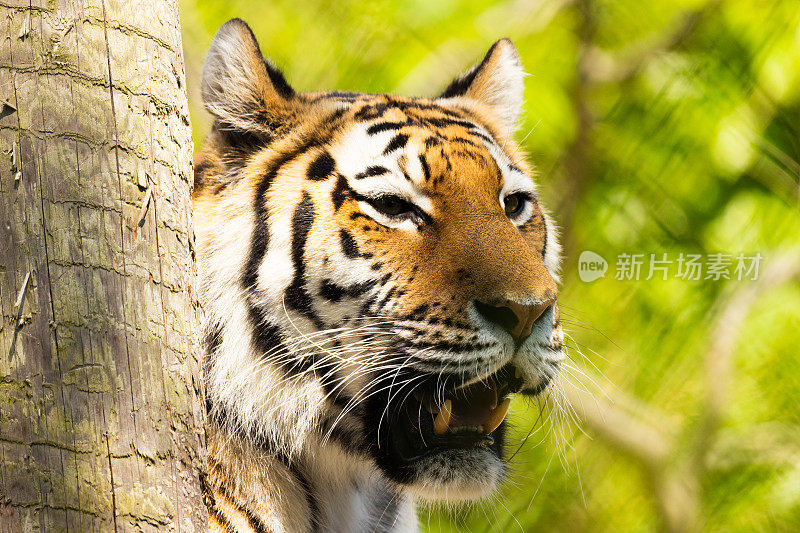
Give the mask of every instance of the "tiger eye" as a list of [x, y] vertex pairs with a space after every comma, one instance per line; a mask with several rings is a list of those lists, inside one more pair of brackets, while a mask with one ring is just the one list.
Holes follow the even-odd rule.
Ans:
[[379, 198], [374, 201], [374, 207], [383, 213], [389, 216], [396, 216], [408, 211], [408, 203], [396, 196], [387, 195]]
[[524, 199], [521, 194], [513, 194], [508, 196], [504, 200], [504, 204], [505, 212], [508, 217], [513, 217], [517, 215], [521, 212], [524, 207]]

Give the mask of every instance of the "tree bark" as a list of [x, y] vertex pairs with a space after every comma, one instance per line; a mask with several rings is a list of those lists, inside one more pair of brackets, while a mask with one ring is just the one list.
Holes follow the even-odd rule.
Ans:
[[193, 268], [190, 202], [192, 144], [187, 106], [177, 1], [73, 0], [1, 0], [0, 5], [0, 351], [0, 531], [201, 531], [206, 529], [199, 477], [204, 461], [198, 352], [193, 344], [198, 310], [192, 292]]

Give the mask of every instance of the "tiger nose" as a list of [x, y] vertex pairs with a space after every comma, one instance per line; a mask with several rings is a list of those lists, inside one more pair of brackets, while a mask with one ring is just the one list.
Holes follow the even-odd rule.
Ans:
[[499, 326], [513, 337], [517, 344], [529, 337], [536, 322], [548, 308], [555, 303], [555, 299], [551, 298], [543, 302], [529, 305], [524, 305], [513, 301], [507, 300], [499, 304], [489, 304], [478, 301], [474, 302], [476, 309], [481, 316], [488, 321]]

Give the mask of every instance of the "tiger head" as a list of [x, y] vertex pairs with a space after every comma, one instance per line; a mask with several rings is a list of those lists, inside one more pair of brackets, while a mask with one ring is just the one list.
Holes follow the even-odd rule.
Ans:
[[563, 337], [556, 300], [559, 249], [553, 225], [540, 204], [531, 171], [511, 137], [520, 114], [523, 97], [523, 73], [515, 47], [507, 38], [495, 43], [480, 63], [455, 79], [438, 98], [417, 98], [345, 92], [296, 93], [279, 70], [264, 58], [248, 25], [234, 18], [217, 32], [204, 66], [202, 88], [205, 104], [216, 122], [196, 161], [193, 199], [202, 300], [207, 314], [205, 378], [210, 417], [231, 433], [301, 461], [326, 460], [333, 469], [363, 468], [378, 473], [419, 497], [430, 500], [468, 500], [491, 494], [503, 476], [505, 419], [511, 394], [539, 395], [564, 360]]

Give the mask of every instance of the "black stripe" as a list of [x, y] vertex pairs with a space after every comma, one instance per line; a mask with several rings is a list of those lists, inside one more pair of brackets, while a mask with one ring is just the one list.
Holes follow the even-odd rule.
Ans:
[[280, 326], [270, 323], [261, 308], [251, 305], [248, 310], [249, 318], [253, 327], [252, 343], [258, 357], [263, 357], [268, 354], [272, 360], [286, 353], [286, 349], [284, 343], [284, 338]]
[[323, 121], [327, 124], [329, 124], [336, 121], [340, 118], [347, 112], [348, 108], [340, 107], [334, 111]]
[[302, 199], [295, 210], [292, 220], [292, 260], [294, 267], [294, 282], [285, 290], [286, 303], [291, 307], [313, 322], [318, 329], [324, 329], [324, 324], [313, 308], [313, 302], [306, 288], [306, 277], [304, 255], [307, 238], [314, 220], [314, 205], [308, 192], [304, 190]]
[[423, 303], [411, 311], [406, 317], [407, 319], [412, 320], [420, 320], [424, 318], [426, 313], [429, 308], [429, 304]]
[[349, 286], [342, 286], [326, 279], [322, 283], [320, 287], [320, 294], [328, 300], [332, 302], [339, 302], [343, 297], [356, 298], [364, 294], [372, 286], [368, 283], [360, 283]]
[[367, 130], [368, 135], [374, 135], [381, 132], [386, 131], [399, 129], [407, 125], [407, 122], [381, 122], [370, 126]]
[[406, 103], [400, 103], [396, 106], [404, 111], [408, 110], [417, 111], [432, 111], [456, 118], [462, 117], [466, 112], [459, 108], [453, 108], [453, 106], [445, 106], [437, 104], [427, 103], [422, 103], [416, 100]]
[[269, 240], [268, 213], [266, 205], [266, 194], [280, 167], [291, 159], [287, 153], [278, 163], [261, 181], [258, 185], [254, 200], [255, 222], [251, 239], [250, 253], [243, 277], [243, 284], [246, 289], [251, 290], [255, 287], [259, 265], [268, 247]]
[[495, 140], [489, 136], [482, 133], [483, 132], [473, 130], [469, 132], [469, 133], [484, 140], [484, 141], [494, 145], [497, 146], [497, 144]]
[[[224, 486], [219, 486], [218, 490], [221, 495], [230, 502], [231, 505], [245, 516], [248, 522], [248, 525], [257, 533], [271, 533], [271, 531], [261, 519], [251, 509], [235, 498], [226, 490]], [[234, 527], [231, 531], [237, 531]]]
[[364, 300], [359, 311], [362, 316], [368, 314], [372, 310], [375, 305], [377, 301], [377, 294], [373, 294]]
[[218, 507], [216, 501], [213, 491], [209, 485], [207, 478], [207, 474], [204, 472], [200, 472], [199, 478], [203, 495], [203, 500], [207, 510], [220, 525], [229, 533], [234, 533], [237, 531]]
[[312, 161], [307, 170], [307, 178], [313, 181], [322, 181], [328, 178], [333, 172], [335, 168], [335, 162], [333, 158], [327, 151], [324, 151]]
[[340, 229], [340, 241], [343, 253], [347, 257], [351, 259], [355, 259], [361, 256], [358, 246], [354, 238], [350, 232], [344, 229]]
[[[395, 294], [397, 292], [397, 288], [393, 285], [387, 292], [381, 300], [376, 304], [376, 308], [378, 311], [382, 311], [389, 301]], [[385, 275], [384, 278], [385, 280]]]
[[389, 170], [385, 167], [377, 165], [368, 167], [366, 170], [354, 175], [355, 179], [364, 179], [364, 178], [377, 176], [389, 173]]
[[333, 99], [346, 100], [351, 101], [356, 99], [362, 95], [356, 92], [346, 91], [330, 91], [320, 95], [310, 101], [318, 101], [324, 99]]
[[465, 120], [445, 118], [425, 118], [421, 119], [426, 123], [435, 127], [443, 128], [449, 126], [459, 126], [468, 130], [472, 133], [476, 134], [479, 132], [472, 132], [479, 127], [475, 123]]
[[542, 217], [544, 224], [544, 236], [542, 250], [541, 255], [544, 260], [545, 257], [547, 248], [548, 240], [548, 236], [546, 220], [545, 222], [543, 215]]
[[367, 104], [357, 111], [354, 115], [354, 120], [370, 120], [382, 117], [385, 112], [389, 107], [389, 104], [385, 103], [379, 103], [377, 104]]
[[384, 150], [382, 155], [387, 155], [391, 153], [404, 147], [409, 139], [409, 136], [406, 134], [399, 134], [392, 139], [388, 144]]
[[[262, 180], [259, 184], [255, 195], [254, 204], [256, 218], [251, 239], [251, 248], [243, 279], [243, 285], [249, 292], [255, 289], [258, 273], [258, 268], [267, 249], [269, 240], [268, 211], [266, 205], [266, 193], [281, 167], [294, 159], [309, 146], [301, 146], [296, 149], [281, 156], [271, 170]], [[269, 353], [284, 351], [280, 347], [282, 340], [279, 329], [267, 321], [262, 310], [250, 303], [248, 307], [248, 315], [253, 331], [251, 342], [255, 350], [262, 355]]]
[[478, 143], [463, 137], [454, 137], [449, 139], [449, 142], [455, 144], [462, 144], [485, 149], [484, 145]]
[[431, 174], [430, 173], [430, 169], [424, 154], [420, 154], [419, 156], [419, 160], [424, 174], [424, 177], [426, 181], [430, 179]]
[[425, 348], [438, 350], [448, 352], [453, 352], [457, 353], [467, 351], [473, 351], [484, 350], [493, 347], [494, 343], [479, 343], [481, 342], [472, 343], [464, 342], [460, 343], [448, 341], [429, 341], [407, 340], [405, 346], [412, 348]]
[[345, 177], [340, 174], [337, 179], [336, 184], [331, 194], [332, 202], [334, 206], [334, 209], [338, 211], [344, 203], [346, 197], [346, 193], [350, 190], [349, 185]]
[[425, 144], [426, 148], [430, 148], [434, 146], [440, 145], [442, 141], [441, 141], [440, 137], [436, 136], [432, 136], [427, 138], [426, 137]]
[[325, 279], [321, 284], [320, 289], [320, 295], [332, 302], [339, 302], [345, 294], [345, 288], [329, 280]]

